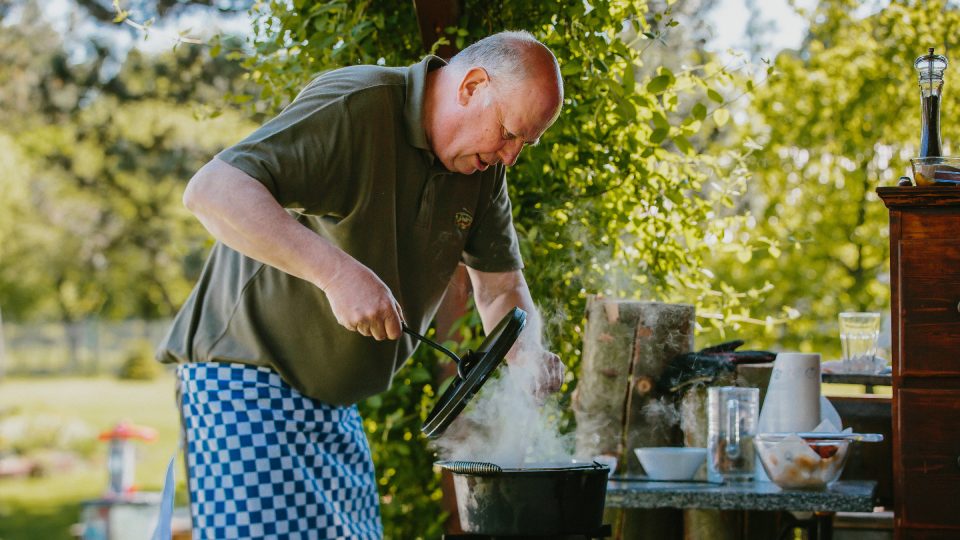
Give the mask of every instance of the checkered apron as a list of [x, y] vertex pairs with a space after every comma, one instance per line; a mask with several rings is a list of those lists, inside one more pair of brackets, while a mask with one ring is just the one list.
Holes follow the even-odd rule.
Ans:
[[224, 363], [197, 363], [177, 366], [178, 391], [186, 444], [186, 457], [194, 539], [214, 540], [256, 538], [311, 539], [374, 539], [382, 537], [377, 488], [368, 444], [356, 406], [336, 407], [308, 398], [287, 385], [274, 371], [266, 368]]

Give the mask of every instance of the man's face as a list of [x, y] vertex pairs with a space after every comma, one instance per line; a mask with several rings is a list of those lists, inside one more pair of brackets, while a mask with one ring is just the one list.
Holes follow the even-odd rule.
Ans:
[[447, 169], [469, 175], [501, 162], [507, 166], [513, 166], [524, 146], [536, 144], [542, 134], [554, 122], [557, 99], [555, 93], [550, 91], [549, 85], [529, 79], [517, 88], [507, 88], [499, 87], [487, 77], [483, 69], [475, 68], [466, 75], [458, 96], [458, 118], [448, 140], [435, 141], [436, 154]]

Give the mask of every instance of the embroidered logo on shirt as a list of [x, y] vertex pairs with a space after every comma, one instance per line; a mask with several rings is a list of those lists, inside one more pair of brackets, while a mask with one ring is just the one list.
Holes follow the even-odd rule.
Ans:
[[469, 229], [471, 225], [473, 220], [473, 216], [464, 208], [460, 212], [455, 213], [455, 223], [457, 227], [461, 230], [465, 230]]

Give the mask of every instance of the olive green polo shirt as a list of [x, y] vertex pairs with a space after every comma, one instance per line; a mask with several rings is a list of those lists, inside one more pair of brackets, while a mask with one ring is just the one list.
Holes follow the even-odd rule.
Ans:
[[[329, 240], [376, 273], [396, 296], [409, 326], [423, 332], [431, 321], [458, 262], [489, 273], [522, 268], [502, 164], [470, 175], [448, 172], [430, 151], [423, 125], [423, 106], [427, 71], [444, 65], [441, 59], [430, 56], [410, 67], [353, 66], [325, 73], [310, 83], [288, 107], [241, 142], [221, 152], [217, 157], [260, 181], [300, 223]], [[416, 344], [406, 335], [396, 341], [377, 341], [339, 326], [323, 292], [310, 283], [252, 259], [218, 242], [213, 248], [199, 280], [160, 346], [157, 357], [168, 363], [219, 361], [273, 367], [289, 384], [304, 394], [332, 404], [349, 404], [387, 389], [394, 373], [411, 354]]]

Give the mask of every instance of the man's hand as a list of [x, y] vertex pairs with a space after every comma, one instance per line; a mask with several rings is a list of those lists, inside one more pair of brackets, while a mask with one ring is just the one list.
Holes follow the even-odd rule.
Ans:
[[558, 355], [542, 349], [535, 351], [521, 349], [508, 355], [508, 364], [519, 368], [529, 373], [531, 389], [537, 397], [542, 400], [551, 394], [559, 391], [563, 383], [565, 367]]
[[543, 396], [559, 391], [563, 383], [565, 367], [558, 355], [548, 351], [543, 351], [541, 355], [539, 383], [538, 394]]
[[322, 287], [339, 324], [350, 330], [380, 341], [385, 339], [396, 340], [402, 335], [402, 310], [389, 288], [367, 267], [351, 258], [347, 258], [335, 275]]

